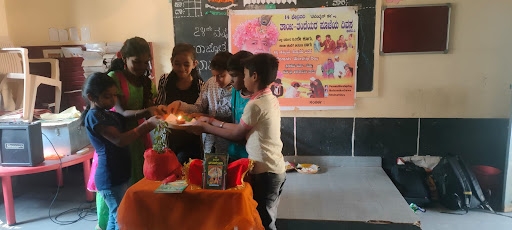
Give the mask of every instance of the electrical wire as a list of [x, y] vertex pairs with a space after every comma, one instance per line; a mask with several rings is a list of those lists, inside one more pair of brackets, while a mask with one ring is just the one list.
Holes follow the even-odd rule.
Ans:
[[[55, 195], [50, 204], [48, 211], [48, 216], [52, 222], [56, 224], [63, 225], [68, 225], [73, 224], [81, 220], [93, 221], [97, 221], [97, 218], [90, 219], [87, 217], [92, 216], [96, 217], [96, 209], [95, 204], [89, 204], [89, 207], [82, 208], [82, 205], [88, 202], [81, 203], [77, 208], [72, 208], [56, 215], [52, 218], [51, 211], [52, 207], [60, 191], [60, 186], [57, 186], [57, 190]], [[73, 220], [59, 220], [58, 218], [64, 215], [68, 214], [76, 212], [78, 218]], [[62, 170], [62, 162], [61, 155], [57, 151], [53, 144], [47, 136], [43, 133], [41, 134], [48, 140], [59, 159], [60, 163], [59, 170]]]

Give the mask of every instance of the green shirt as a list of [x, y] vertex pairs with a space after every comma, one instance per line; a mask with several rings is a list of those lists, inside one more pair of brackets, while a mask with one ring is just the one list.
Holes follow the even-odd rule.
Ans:
[[[236, 125], [239, 123], [246, 105], [250, 99], [250, 97], [244, 97], [239, 90], [238, 92], [234, 87], [232, 90], [232, 95], [231, 100], [233, 121]], [[230, 160], [236, 160], [242, 158], [247, 158], [248, 154], [244, 145], [234, 142], [230, 142], [228, 148], [228, 152]]]

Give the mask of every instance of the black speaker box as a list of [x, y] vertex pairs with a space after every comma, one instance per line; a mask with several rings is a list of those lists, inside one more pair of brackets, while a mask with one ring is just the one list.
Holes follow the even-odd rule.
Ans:
[[18, 123], [0, 123], [0, 142], [1, 146], [0, 151], [0, 161], [2, 166], [36, 166], [44, 161], [44, 157], [42, 139], [41, 123], [37, 122], [32, 123], [24, 122]]

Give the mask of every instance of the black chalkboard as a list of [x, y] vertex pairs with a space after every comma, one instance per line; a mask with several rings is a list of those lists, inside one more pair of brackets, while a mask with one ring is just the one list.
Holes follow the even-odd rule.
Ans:
[[270, 9], [307, 8], [348, 6], [359, 6], [359, 23], [358, 52], [359, 54], [357, 68], [357, 92], [368, 92], [373, 90], [374, 49], [375, 31], [376, 0], [298, 0], [296, 4], [291, 4], [243, 5], [243, 0], [172, 0], [175, 38], [175, 43], [186, 42], [195, 46], [199, 63], [198, 70], [200, 71], [201, 77], [205, 80], [211, 77], [209, 66], [210, 61], [218, 51], [228, 51], [228, 39], [227, 34], [228, 22], [227, 9], [237, 10], [248, 9]]

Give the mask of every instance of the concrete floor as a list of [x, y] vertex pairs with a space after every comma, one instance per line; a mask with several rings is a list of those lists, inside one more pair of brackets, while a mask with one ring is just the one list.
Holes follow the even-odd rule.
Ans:
[[[63, 168], [64, 186], [59, 189], [59, 192], [52, 206], [51, 211], [52, 219], [66, 223], [77, 220], [77, 222], [72, 224], [62, 225], [53, 222], [49, 217], [49, 208], [57, 192], [56, 175], [55, 171], [30, 175], [20, 176], [13, 178], [13, 189], [16, 218], [17, 224], [12, 226], [6, 225], [5, 212], [5, 208], [3, 204], [3, 199], [0, 208], [0, 229], [27, 229], [50, 230], [58, 230], [85, 229], [94, 230], [96, 223], [95, 203], [88, 203], [85, 199], [85, 195], [82, 166], [80, 165]], [[68, 212], [60, 216], [57, 215], [67, 211]], [[79, 221], [80, 215], [84, 217]], [[84, 211], [80, 213], [77, 209]]]
[[[53, 222], [49, 219], [48, 210], [57, 190], [55, 172], [48, 172], [40, 174], [23, 176], [16, 177], [16, 184], [14, 189], [15, 197], [15, 206], [16, 216], [18, 224], [13, 226], [7, 226], [5, 223], [5, 213], [3, 202], [0, 206], [0, 229], [27, 229], [50, 230], [66, 230], [85, 229], [94, 230], [96, 223], [96, 219], [95, 215], [89, 215], [77, 222], [69, 225], [60, 225]], [[443, 209], [440, 207], [428, 208], [427, 213], [417, 213], [423, 230], [461, 230], [512, 229], [512, 218], [489, 214], [478, 211], [473, 211], [465, 215], [453, 215], [442, 213]], [[52, 218], [67, 210], [81, 207], [81, 209], [89, 207], [94, 207], [94, 203], [85, 203], [85, 197], [81, 165], [64, 168], [64, 186], [60, 190], [55, 202], [52, 207], [51, 212]], [[58, 220], [65, 221], [77, 220], [80, 217], [76, 211], [58, 218]], [[512, 217], [512, 213], [507, 214]]]
[[499, 230], [512, 229], [512, 213], [501, 213], [508, 217], [496, 215], [482, 210], [473, 210], [464, 215], [457, 215], [442, 213], [443, 212], [452, 212], [439, 205], [432, 205], [435, 207], [428, 208], [425, 213], [418, 212], [417, 214], [421, 221], [421, 226], [423, 230], [495, 230]]

